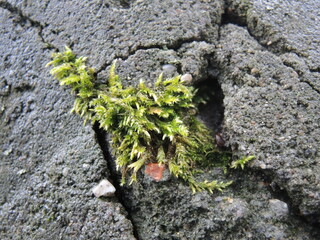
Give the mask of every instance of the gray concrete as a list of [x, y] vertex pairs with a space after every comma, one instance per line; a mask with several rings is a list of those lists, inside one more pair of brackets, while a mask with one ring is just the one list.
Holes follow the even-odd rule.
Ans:
[[[271, 176], [273, 185], [287, 192], [295, 207], [297, 207], [302, 215], [308, 216], [319, 215], [319, 177], [320, 170], [318, 165], [319, 151], [319, 127], [320, 95], [307, 83], [300, 79], [296, 71], [284, 64], [281, 57], [275, 55], [266, 50], [253, 39], [249, 35], [244, 29], [230, 24], [221, 29], [221, 45], [217, 52], [216, 60], [220, 67], [228, 69], [221, 72], [219, 79], [223, 82], [222, 87], [225, 94], [225, 121], [224, 126], [231, 146], [236, 151], [257, 156], [256, 160], [251, 164], [252, 168], [264, 171]], [[240, 44], [237, 39], [243, 40]]]
[[[319, 72], [320, 26], [318, 1], [257, 0], [175, 1], [112, 0], [78, 1], [43, 1], [0, 0], [0, 103], [1, 130], [0, 201], [0, 239], [136, 239], [257, 239], [317, 239], [320, 213], [319, 120], [320, 97]], [[105, 157], [109, 149], [103, 141], [103, 133], [97, 130], [98, 139], [90, 125], [84, 127], [80, 118], [69, 114], [73, 100], [68, 90], [62, 88], [49, 75], [45, 66], [53, 49], [63, 49], [65, 45], [70, 45], [77, 54], [89, 57], [89, 64], [98, 71], [98, 81], [104, 81], [113, 60], [118, 59], [118, 72], [127, 84], [134, 84], [140, 77], [152, 83], [162, 70], [166, 76], [188, 73], [193, 75], [194, 83], [205, 82], [209, 87], [220, 84], [224, 97], [224, 120], [221, 127], [227, 145], [237, 157], [252, 154], [256, 156], [245, 171], [231, 171], [225, 176], [220, 169], [207, 169], [200, 178], [227, 180], [231, 179], [236, 182], [223, 193], [198, 193], [193, 195], [184, 183], [173, 178], [157, 183], [140, 173], [138, 183], [131, 186], [119, 187], [112, 157]], [[98, 201], [90, 190], [104, 177], [113, 182], [117, 188], [117, 197]], [[217, 121], [207, 107], [202, 115], [213, 116], [212, 121]]]
[[95, 140], [95, 134], [90, 126], [84, 127], [81, 119], [77, 116], [70, 114], [73, 98], [68, 91], [63, 90], [48, 74], [48, 70], [44, 67], [50, 55], [50, 51], [45, 49], [46, 45], [38, 35], [39, 29], [31, 24], [28, 20], [19, 19], [17, 15], [1, 8], [0, 12], [1, 32], [0, 46], [1, 56], [0, 76], [1, 82], [1, 132], [0, 199], [1, 203], [0, 212], [0, 239], [133, 239], [132, 225], [126, 218], [126, 212], [116, 198], [104, 202], [94, 197], [91, 191], [92, 187], [105, 177], [109, 177], [106, 164], [101, 151]]

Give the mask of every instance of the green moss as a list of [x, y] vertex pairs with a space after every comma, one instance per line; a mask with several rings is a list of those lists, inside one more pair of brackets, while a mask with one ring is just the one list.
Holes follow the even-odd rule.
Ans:
[[[216, 149], [210, 130], [196, 118], [197, 108], [194, 98], [196, 92], [194, 88], [183, 83], [179, 76], [169, 79], [163, 79], [161, 74], [151, 89], [141, 80], [137, 86], [124, 87], [115, 72], [116, 62], [114, 62], [110, 70], [110, 76], [107, 83], [98, 85], [95, 81], [94, 70], [85, 65], [85, 57], [77, 58], [70, 48], [66, 48], [65, 53], [54, 53], [52, 61], [47, 64], [53, 66], [51, 73], [59, 80], [61, 85], [68, 85], [76, 95], [73, 111], [83, 117], [85, 121], [98, 122], [102, 128], [111, 134], [111, 145], [118, 169], [122, 171], [122, 184], [124, 184], [127, 174], [131, 175], [131, 183], [137, 180], [137, 173], [144, 164], [156, 162], [167, 166], [171, 174], [186, 181], [194, 192], [204, 190], [212, 191], [221, 190], [231, 184], [231, 182], [206, 181], [200, 182], [196, 181], [194, 176], [199, 171], [197, 167], [209, 162], [216, 163], [220, 166], [222, 162], [225, 167], [228, 163], [225, 156]], [[221, 161], [216, 157], [223, 156]]]
[[241, 169], [244, 169], [244, 167], [247, 163], [255, 158], [255, 156], [250, 155], [252, 156], [247, 156], [243, 157], [240, 159], [233, 161], [230, 165], [231, 168], [238, 169], [236, 168], [241, 167]]

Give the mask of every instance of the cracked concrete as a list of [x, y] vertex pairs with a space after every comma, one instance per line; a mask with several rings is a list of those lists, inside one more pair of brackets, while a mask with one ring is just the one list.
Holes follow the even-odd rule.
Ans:
[[[221, 44], [216, 56], [213, 61], [218, 64], [220, 69], [229, 69], [220, 73], [219, 77], [225, 94], [225, 129], [228, 133], [230, 144], [235, 151], [239, 150], [258, 157], [251, 167], [264, 170], [273, 176], [273, 183], [280, 185], [280, 189], [286, 189], [294, 204], [302, 214], [311, 216], [318, 211], [317, 195], [318, 189], [316, 177], [318, 169], [317, 165], [318, 139], [318, 122], [313, 120], [319, 111], [318, 105], [319, 95], [314, 93], [308, 85], [300, 81], [295, 72], [283, 65], [281, 59], [265, 50], [255, 43], [254, 39], [250, 38], [244, 29], [230, 24], [223, 27]], [[309, 180], [307, 185], [303, 185], [303, 189], [297, 186], [301, 184], [297, 174], [298, 166], [304, 166]], [[238, 39], [246, 35], [240, 45], [231, 39]], [[301, 195], [303, 191], [313, 192], [312, 196]], [[298, 126], [300, 121], [304, 121], [304, 127]], [[236, 135], [241, 135], [238, 142]], [[276, 114], [272, 109], [277, 108]], [[239, 49], [236, 52], [230, 49]], [[233, 118], [239, 119], [236, 123]], [[311, 151], [311, 155], [306, 154]]]
[[46, 44], [46, 47], [51, 49], [53, 48], [57, 49], [46, 41], [45, 40], [42, 33], [43, 29], [45, 26], [46, 25], [42, 25], [40, 22], [36, 21], [25, 15], [24, 14], [18, 7], [14, 6], [7, 1], [0, 1], [0, 7], [9, 11], [14, 15], [16, 16], [16, 21], [23, 27], [27, 26], [28, 27], [33, 27], [38, 29], [38, 35], [40, 38], [42, 42]]
[[[0, 98], [1, 134], [1, 219], [0, 233], [1, 239], [227, 239], [318, 239], [320, 181], [319, 177], [319, 31], [318, 2], [276, 0], [264, 2], [256, 0], [196, 1], [109, 1], [47, 1], [0, 0], [1, 32]], [[77, 54], [89, 57], [89, 64], [97, 70], [98, 81], [104, 81], [108, 73], [108, 66], [118, 57], [118, 72], [127, 84], [135, 84], [140, 77], [152, 83], [167, 63], [174, 67], [164, 74], [168, 77], [177, 74], [192, 73], [195, 83], [202, 82], [210, 87], [220, 83], [224, 96], [224, 120], [221, 127], [224, 139], [237, 157], [253, 153], [257, 157], [244, 172], [232, 171], [226, 176], [218, 169], [207, 169], [202, 177], [217, 179], [233, 179], [236, 184], [222, 193], [198, 193], [193, 195], [184, 183], [173, 178], [161, 183], [152, 182], [141, 173], [139, 183], [132, 186], [118, 187], [118, 179], [103, 131], [83, 126], [79, 118], [68, 113], [74, 97], [52, 80], [44, 66], [49, 60], [50, 49], [62, 50], [65, 45], [71, 46]], [[102, 201], [95, 199], [90, 191], [95, 184], [105, 177], [111, 179], [117, 187], [117, 198]]]
[[[38, 6], [45, 4], [37, 1], [34, 1], [29, 3], [21, 1], [14, 1], [30, 19], [47, 24], [43, 31], [43, 36], [49, 42], [60, 49], [65, 45], [71, 46], [80, 54], [85, 55], [90, 57], [90, 63], [100, 69], [103, 64], [110, 63], [116, 58], [125, 58], [140, 48], [151, 48], [154, 46], [173, 46], [183, 41], [187, 41], [191, 39], [198, 39], [215, 34], [218, 27], [215, 23], [217, 22], [222, 11], [222, 4], [219, 1], [208, 4], [198, 3], [191, 3], [193, 14], [189, 15], [190, 4], [181, 2], [172, 2], [168, 3], [160, 1], [152, 5], [139, 1], [131, 3], [130, 11], [126, 8], [120, 8], [109, 2], [108, 6], [102, 1], [91, 1], [90, 5], [87, 2], [77, 3], [71, 1], [67, 3], [61, 2], [49, 2], [46, 8]], [[138, 14], [141, 20], [135, 18]], [[36, 12], [33, 11], [34, 7], [38, 9]], [[73, 21], [72, 25], [68, 24], [69, 21]], [[220, 7], [213, 7], [216, 5], [221, 5]], [[155, 33], [152, 29], [158, 29]], [[83, 48], [85, 42], [87, 47]], [[180, 23], [184, 21], [182, 25]]]
[[[90, 239], [106, 238], [117, 239], [134, 239], [132, 225], [126, 218], [126, 212], [116, 199], [106, 202], [100, 201], [92, 197], [91, 189], [100, 179], [108, 176], [106, 164], [101, 151], [95, 140], [94, 131], [89, 127], [83, 127], [82, 121], [77, 117], [69, 114], [72, 103], [72, 97], [53, 82], [44, 66], [48, 60], [49, 52], [44, 44], [38, 36], [38, 29], [34, 27], [27, 21], [25, 25], [21, 26], [19, 16], [5, 9], [0, 9], [1, 25], [1, 94], [0, 98], [1, 106], [1, 178], [0, 239]], [[103, 226], [109, 226], [107, 230]]]
[[[276, 164], [272, 164], [272, 174], [275, 174], [275, 182], [280, 185], [280, 189], [286, 189], [299, 213], [318, 222], [317, 217], [312, 217], [319, 213], [319, 184], [316, 176], [319, 170], [318, 163], [313, 166], [313, 162], [317, 162], [319, 151], [319, 140], [317, 131], [319, 127], [318, 107], [319, 103], [319, 75], [309, 70], [317, 67], [319, 54], [315, 54], [315, 50], [319, 44], [320, 29], [318, 24], [310, 24], [320, 22], [319, 16], [315, 14], [313, 9], [317, 9], [317, 3], [313, 2], [304, 7], [302, 1], [284, 1], [283, 6], [287, 7], [282, 11], [277, 10], [279, 3], [261, 5], [256, 1], [230, 1], [226, 8], [232, 13], [227, 22], [231, 22], [238, 19], [242, 26], [247, 26], [248, 33], [259, 43], [260, 47], [253, 41], [248, 41], [248, 36], [241, 44], [237, 42], [234, 46], [230, 41], [234, 42], [228, 35], [238, 38], [240, 34], [235, 33], [240, 29], [233, 29], [225, 33], [225, 38], [228, 38], [227, 42], [222, 41], [224, 45], [228, 47], [227, 52], [231, 53], [223, 64], [227, 64], [229, 69], [227, 75], [222, 78], [234, 79], [236, 84], [241, 86], [241, 91], [252, 88], [258, 85], [263, 88], [270, 88], [265, 91], [271, 95], [273, 91], [286, 98], [264, 97], [265, 101], [274, 105], [285, 100], [284, 107], [278, 114], [283, 116], [292, 114], [297, 119], [301, 115], [309, 119], [308, 124], [304, 124], [304, 128], [298, 127], [300, 130], [299, 135], [306, 140], [299, 140], [295, 148], [298, 152], [290, 152], [296, 156], [286, 157], [286, 151], [280, 146], [278, 151], [286, 166], [285, 173], [277, 170]], [[308, 171], [313, 177], [309, 176], [303, 179], [315, 179], [315, 182], [309, 181], [308, 187], [298, 188], [301, 183], [297, 174], [292, 178], [288, 172], [294, 171], [287, 162], [307, 162], [303, 165]], [[288, 134], [288, 129], [274, 123], [265, 123], [273, 126], [269, 137], [277, 135], [275, 129], [280, 128], [276, 131], [281, 131], [280, 144], [284, 139], [295, 138], [294, 129], [295, 123], [289, 121], [292, 126]], [[283, 88], [292, 90], [289, 94], [269, 83], [281, 84]], [[302, 104], [304, 108], [298, 110], [294, 105], [292, 109], [288, 108], [290, 102], [297, 102], [298, 107]], [[255, 91], [251, 96], [238, 96], [251, 102]], [[257, 55], [265, 55], [264, 60], [260, 60], [264, 67], [259, 62]], [[276, 18], [282, 14], [286, 17], [280, 22]], [[243, 103], [232, 106], [234, 112]], [[313, 151], [314, 155], [305, 155], [304, 151]], [[229, 104], [233, 104], [240, 100], [237, 97]], [[262, 52], [267, 51], [273, 55], [268, 56]], [[268, 158], [279, 158], [271, 154]], [[309, 16], [301, 19], [308, 12]], [[232, 54], [231, 48], [237, 49]], [[221, 55], [216, 58], [226, 58]], [[222, 68], [220, 60], [218, 60], [220, 67]], [[300, 36], [308, 36], [306, 39]], [[305, 150], [297, 150], [302, 147]], [[263, 122], [272, 121], [267, 119]], [[242, 148], [249, 148], [242, 145]], [[236, 9], [241, 9], [241, 13]], [[250, 131], [245, 132], [250, 135]], [[265, 80], [269, 82], [260, 82]]]
[[319, 45], [320, 33], [319, 24], [320, 18], [317, 12], [318, 6], [316, 1], [312, 2], [298, 1], [271, 1], [263, 5], [258, 1], [252, 0], [248, 1], [238, 0], [228, 0], [226, 3], [226, 10], [228, 17], [226, 21], [244, 26], [246, 26], [250, 34], [263, 46], [271, 52], [279, 56], [284, 59], [284, 63], [290, 66], [294, 66], [305, 69], [301, 72], [299, 68], [299, 75], [302, 74], [302, 81], [307, 82], [313, 89], [319, 93], [320, 86], [318, 81], [319, 77], [318, 65], [320, 58], [317, 50]]

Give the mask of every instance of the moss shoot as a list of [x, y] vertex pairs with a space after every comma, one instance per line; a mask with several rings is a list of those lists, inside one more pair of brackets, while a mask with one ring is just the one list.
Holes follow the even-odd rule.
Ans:
[[[64, 53], [54, 53], [52, 61], [46, 65], [52, 65], [51, 74], [60, 81], [60, 85], [67, 85], [76, 96], [72, 111], [80, 115], [85, 121], [98, 122], [101, 128], [111, 134], [112, 153], [116, 158], [116, 165], [122, 173], [122, 184], [125, 184], [128, 175], [130, 175], [130, 183], [137, 181], [137, 173], [145, 164], [154, 163], [165, 164], [172, 175], [185, 181], [189, 184], [193, 192], [205, 190], [211, 192], [215, 190], [221, 190], [231, 184], [231, 182], [205, 181], [200, 182], [195, 180], [195, 174], [199, 172], [198, 167], [208, 163], [213, 166], [216, 161], [217, 166], [221, 166], [221, 162], [218, 158], [221, 154], [216, 146], [210, 130], [196, 118], [197, 106], [195, 99], [196, 90], [191, 86], [187, 86], [178, 76], [165, 80], [161, 74], [152, 88], [148, 87], [142, 80], [135, 86], [124, 87], [119, 77], [115, 72], [116, 62], [111, 66], [109, 80], [104, 84], [96, 84], [93, 69], [85, 65], [86, 58], [82, 57], [77, 58], [70, 48], [66, 48]], [[224, 158], [223, 165], [229, 164]]]

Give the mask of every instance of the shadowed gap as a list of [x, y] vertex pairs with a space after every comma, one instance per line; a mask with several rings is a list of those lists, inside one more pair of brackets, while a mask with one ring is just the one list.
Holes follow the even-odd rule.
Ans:
[[218, 133], [222, 131], [222, 125], [224, 117], [224, 107], [223, 103], [224, 95], [222, 91], [221, 87], [217, 80], [212, 78], [208, 78], [208, 79], [204, 81], [199, 83], [195, 86], [198, 90], [197, 95], [203, 98], [207, 102], [204, 104], [199, 104], [199, 118], [204, 122], [206, 126], [212, 130], [214, 134]]
[[137, 229], [132, 218], [130, 209], [126, 203], [126, 200], [123, 193], [123, 189], [120, 185], [121, 179], [121, 175], [117, 172], [116, 167], [115, 161], [113, 159], [109, 150], [108, 137], [108, 135], [103, 129], [99, 128], [99, 124], [95, 123], [93, 127], [93, 129], [95, 132], [97, 141], [103, 153], [104, 159], [106, 160], [109, 174], [110, 174], [110, 179], [116, 190], [115, 194], [118, 200], [123, 207], [127, 213], [127, 219], [131, 222], [133, 229], [133, 233], [134, 237], [138, 240], [140, 239]]

